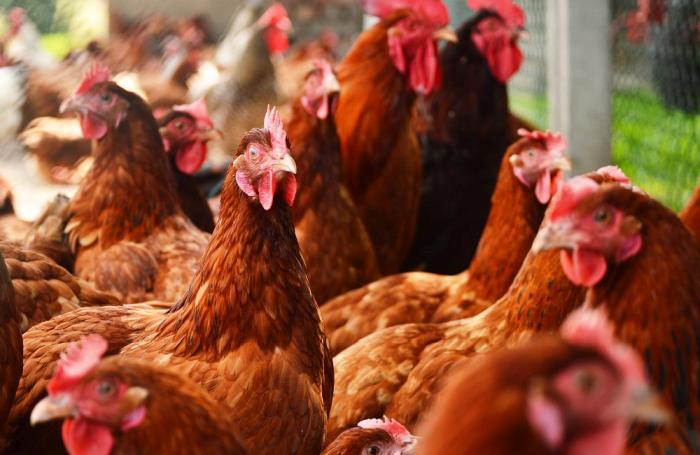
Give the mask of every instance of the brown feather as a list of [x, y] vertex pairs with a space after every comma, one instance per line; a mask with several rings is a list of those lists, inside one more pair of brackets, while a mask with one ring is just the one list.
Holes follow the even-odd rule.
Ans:
[[700, 241], [700, 184], [698, 184], [683, 210], [681, 211], [680, 216], [681, 219], [698, 241]]

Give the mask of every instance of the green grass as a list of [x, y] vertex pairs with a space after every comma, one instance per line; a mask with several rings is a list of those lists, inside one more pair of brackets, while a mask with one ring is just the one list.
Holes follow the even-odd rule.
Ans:
[[[620, 166], [633, 182], [674, 210], [682, 208], [695, 186], [700, 180], [700, 115], [690, 115], [667, 108], [661, 104], [653, 93], [648, 91], [636, 91], [634, 92], [616, 92], [613, 96], [613, 117], [612, 162]], [[545, 97], [521, 92], [512, 91], [510, 95], [511, 105], [514, 112], [542, 127], [546, 127], [547, 104]]]

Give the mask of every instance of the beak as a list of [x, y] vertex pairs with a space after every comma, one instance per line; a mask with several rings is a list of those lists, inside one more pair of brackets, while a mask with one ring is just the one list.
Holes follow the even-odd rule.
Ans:
[[552, 160], [551, 165], [553, 168], [558, 169], [562, 171], [571, 171], [572, 167], [570, 159], [567, 157], [562, 155], [562, 156], [557, 157]]
[[41, 423], [57, 419], [62, 419], [68, 417], [72, 417], [75, 413], [75, 406], [72, 399], [67, 394], [62, 394], [54, 396], [48, 396], [41, 400], [33, 409], [30, 418], [30, 422], [32, 426]]
[[514, 154], [509, 157], [509, 163], [513, 166], [517, 166], [521, 164], [521, 159], [519, 154]]
[[79, 97], [74, 96], [63, 101], [59, 108], [59, 113], [74, 112], [81, 112], [83, 109], [82, 103], [80, 101]]
[[219, 129], [211, 128], [213, 129], [202, 130], [198, 133], [199, 138], [202, 142], [206, 142], [216, 140], [220, 140], [224, 138], [223, 134]]
[[530, 35], [529, 34], [525, 27], [519, 27], [513, 31], [513, 39], [516, 40], [522, 40], [526, 41], [529, 40]]
[[272, 167], [274, 171], [282, 171], [291, 173], [296, 175], [297, 169], [296, 164], [293, 158], [287, 152], [283, 158], [279, 159]]
[[532, 244], [531, 251], [536, 254], [542, 251], [560, 248], [571, 248], [572, 244], [569, 233], [568, 224], [564, 221], [560, 221], [556, 223], [549, 222], [540, 228]]
[[458, 43], [458, 37], [455, 31], [451, 27], [447, 26], [438, 30], [433, 34], [433, 38], [437, 40], [444, 40], [449, 42]]
[[330, 76], [325, 78], [323, 86], [324, 93], [329, 94], [336, 93], [340, 91], [340, 86], [338, 81], [335, 76]]
[[132, 407], [136, 407], [140, 405], [144, 402], [148, 395], [148, 390], [142, 387], [135, 386], [129, 388], [125, 393], [123, 399], [127, 403]]
[[632, 391], [632, 401], [631, 406], [628, 412], [629, 417], [640, 422], [646, 422], [656, 424], [664, 424], [673, 420], [673, 416], [658, 394], [650, 387], [646, 385]]

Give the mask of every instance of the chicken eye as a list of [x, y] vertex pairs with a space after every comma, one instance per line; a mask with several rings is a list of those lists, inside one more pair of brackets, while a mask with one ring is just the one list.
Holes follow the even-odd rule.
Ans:
[[114, 383], [110, 381], [104, 381], [99, 383], [98, 384], [96, 390], [98, 394], [103, 398], [108, 398], [112, 396], [116, 391], [116, 387]]
[[365, 454], [368, 455], [379, 455], [380, 451], [380, 449], [376, 446], [374, 445], [369, 447], [365, 450]]
[[591, 394], [596, 388], [598, 383], [597, 378], [594, 374], [588, 371], [584, 371], [577, 375], [576, 380], [575, 378], [577, 389], [585, 395]]
[[593, 218], [596, 223], [602, 224], [606, 224], [610, 222], [612, 218], [612, 214], [610, 212], [605, 206], [596, 210], [593, 214]]
[[258, 157], [259, 153], [258, 148], [253, 146], [254, 147], [250, 147], [249, 152], [251, 158], [255, 159]]
[[100, 95], [100, 100], [104, 103], [108, 103], [110, 100], [111, 102], [112, 97], [111, 93], [107, 92], [102, 92]]
[[528, 150], [527, 152], [527, 156], [530, 158], [535, 158], [535, 152], [532, 150]]
[[182, 121], [176, 121], [174, 125], [176, 129], [180, 130], [184, 129], [185, 125], [186, 124]]

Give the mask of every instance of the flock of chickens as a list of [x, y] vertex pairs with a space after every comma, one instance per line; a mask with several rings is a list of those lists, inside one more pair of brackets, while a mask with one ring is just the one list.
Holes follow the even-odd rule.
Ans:
[[506, 84], [524, 59], [517, 44], [526, 20], [514, 0], [467, 0], [474, 15], [453, 32], [442, 0], [359, 0], [363, 10], [380, 20], [360, 35], [343, 59], [336, 59], [333, 34], [289, 47], [290, 21], [283, 6], [246, 2], [223, 42], [210, 47], [202, 21], [152, 18], [134, 26], [114, 22], [113, 40], [90, 44], [57, 63], [38, 49], [35, 30], [20, 9], [10, 12], [10, 29], [0, 43], [0, 81], [15, 98], [3, 101], [3, 139], [17, 140], [45, 180], [78, 185], [73, 197], [58, 196], [32, 225], [14, 216], [10, 184], [0, 184], [0, 449], [8, 453], [131, 454], [135, 453], [318, 454], [700, 454], [700, 187], [679, 216], [634, 186], [615, 166], [567, 179], [566, 141], [559, 134], [537, 131], [509, 112]]

